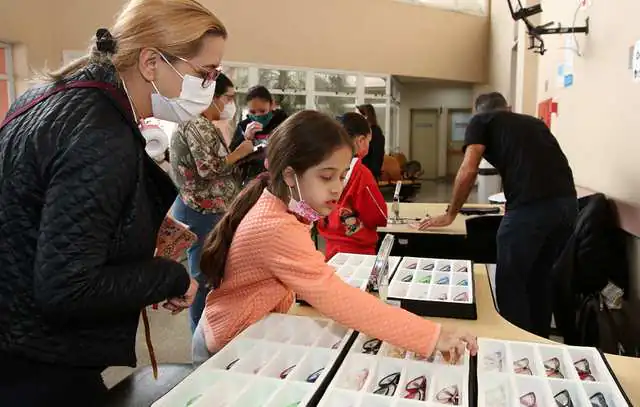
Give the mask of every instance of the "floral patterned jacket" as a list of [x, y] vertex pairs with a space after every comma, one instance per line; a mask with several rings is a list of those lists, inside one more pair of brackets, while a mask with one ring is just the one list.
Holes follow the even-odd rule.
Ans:
[[230, 151], [220, 130], [212, 123], [201, 115], [191, 120], [180, 124], [172, 136], [170, 154], [172, 168], [174, 179], [180, 190], [180, 195], [185, 204], [197, 211], [203, 213], [222, 213], [226, 211], [228, 206], [238, 193], [240, 188], [236, 166], [226, 164], [226, 158]]

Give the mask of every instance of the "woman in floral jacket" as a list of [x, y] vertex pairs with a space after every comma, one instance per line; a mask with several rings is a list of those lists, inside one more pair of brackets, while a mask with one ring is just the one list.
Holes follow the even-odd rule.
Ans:
[[231, 120], [236, 113], [234, 84], [223, 73], [217, 77], [213, 103], [201, 116], [179, 125], [171, 139], [171, 161], [173, 176], [181, 192], [173, 205], [173, 214], [176, 219], [188, 225], [198, 237], [198, 242], [187, 251], [189, 272], [201, 285], [190, 310], [192, 332], [197, 325], [203, 310], [207, 291], [205, 279], [201, 276], [199, 264], [201, 248], [206, 236], [215, 226], [239, 191], [239, 180], [235, 163], [249, 154], [253, 152], [253, 143], [246, 139], [231, 153], [221, 131], [211, 122], [219, 120]]

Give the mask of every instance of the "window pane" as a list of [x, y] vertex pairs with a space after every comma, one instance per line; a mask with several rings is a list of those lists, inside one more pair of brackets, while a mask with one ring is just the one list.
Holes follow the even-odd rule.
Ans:
[[5, 80], [0, 80], [0, 122], [4, 118], [9, 107], [9, 101], [8, 82]]
[[302, 91], [306, 89], [306, 72], [302, 71], [276, 70], [266, 69], [259, 69], [259, 84], [271, 89], [280, 90], [293, 90]]
[[306, 106], [306, 95], [274, 95], [274, 99], [276, 106], [282, 109], [287, 115], [291, 115], [299, 111], [305, 110]]
[[249, 87], [249, 68], [243, 67], [224, 67], [223, 70], [225, 74], [230, 78], [236, 88], [245, 89]]
[[5, 48], [1, 48], [0, 46], [0, 74], [5, 74], [7, 73], [6, 60], [6, 54], [7, 50]]
[[248, 108], [246, 102], [247, 93], [238, 92], [235, 99], [237, 110], [233, 123], [235, 127], [237, 124], [247, 116], [248, 112]]
[[327, 73], [315, 73], [315, 91], [329, 92], [344, 93], [355, 94], [356, 92], [357, 75], [351, 75]]
[[318, 96], [315, 100], [316, 108], [320, 111], [328, 114], [332, 116], [332, 117], [336, 117], [355, 110], [355, 98], [347, 97], [323, 96]]
[[386, 79], [381, 77], [364, 77], [365, 87], [365, 94], [370, 95], [375, 95], [386, 96]]
[[385, 100], [379, 99], [365, 99], [365, 104], [369, 104], [373, 105], [380, 128], [384, 131], [386, 122], [386, 108], [387, 104]]

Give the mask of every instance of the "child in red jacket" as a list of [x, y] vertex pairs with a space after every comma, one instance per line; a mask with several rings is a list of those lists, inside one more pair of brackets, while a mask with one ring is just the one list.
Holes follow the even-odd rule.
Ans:
[[329, 259], [339, 252], [362, 254], [375, 254], [378, 236], [376, 228], [387, 225], [387, 206], [371, 171], [360, 160], [367, 155], [371, 137], [371, 130], [365, 117], [357, 113], [346, 113], [341, 119], [343, 125], [352, 138], [356, 155], [351, 162], [350, 167], [344, 181], [345, 187], [335, 209], [325, 218], [318, 221], [318, 230], [326, 243], [326, 259]]

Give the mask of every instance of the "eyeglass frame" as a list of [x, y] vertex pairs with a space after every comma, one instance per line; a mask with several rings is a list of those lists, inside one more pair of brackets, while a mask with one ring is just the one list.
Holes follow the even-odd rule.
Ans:
[[185, 63], [190, 66], [199, 77], [202, 78], [202, 82], [201, 86], [206, 89], [214, 83], [222, 72], [222, 67], [218, 66], [213, 69], [208, 69], [202, 66], [203, 65], [196, 64], [183, 57], [178, 56], [165, 51], [156, 51], [161, 55], [162, 59], [174, 69], [178, 73], [182, 76], [185, 74], [179, 72], [175, 67], [171, 64], [170, 59], [176, 59]]

